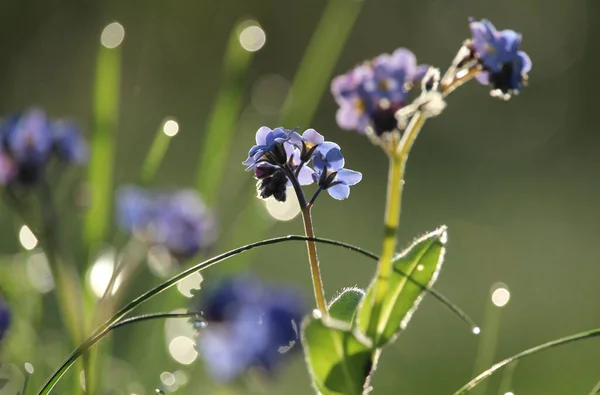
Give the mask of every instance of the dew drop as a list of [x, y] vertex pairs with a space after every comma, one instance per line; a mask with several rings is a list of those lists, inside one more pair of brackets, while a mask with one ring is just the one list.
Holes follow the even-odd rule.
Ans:
[[313, 317], [316, 319], [320, 319], [322, 318], [322, 314], [318, 309], [314, 309], [312, 313]]
[[208, 322], [202, 318], [197, 317], [194, 322], [193, 325], [195, 329], [204, 329], [208, 326]]
[[477, 326], [476, 326], [472, 328], [472, 332], [473, 334], [478, 335], [481, 333], [481, 329]]
[[164, 391], [160, 389], [156, 389], [155, 392], [156, 394], [161, 395], [165, 395], [165, 392]]
[[24, 364], [24, 368], [28, 374], [33, 374], [34, 372], [34, 368], [32, 364], [27, 362], [27, 363]]

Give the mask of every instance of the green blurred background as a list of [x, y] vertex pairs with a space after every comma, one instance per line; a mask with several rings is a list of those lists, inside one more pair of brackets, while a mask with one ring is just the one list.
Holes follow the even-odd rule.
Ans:
[[[529, 86], [521, 95], [506, 103], [490, 98], [486, 89], [473, 82], [453, 95], [443, 116], [429, 121], [409, 160], [399, 243], [406, 246], [412, 238], [445, 223], [449, 228], [448, 255], [436, 287], [481, 323], [492, 283], [505, 282], [511, 291], [511, 302], [503, 309], [495, 361], [551, 339], [600, 326], [600, 253], [595, 249], [599, 232], [600, 187], [599, 136], [597, 129], [598, 83], [594, 77], [600, 67], [598, 52], [600, 4], [597, 0], [413, 1], [369, 0], [364, 5], [334, 71], [340, 74], [366, 58], [404, 46], [411, 48], [422, 62], [445, 67], [468, 34], [467, 17], [488, 17], [500, 28], [512, 28], [523, 33], [523, 47], [534, 61]], [[196, 184], [196, 168], [209, 115], [219, 86], [223, 58], [230, 31], [241, 18], [255, 19], [266, 32], [266, 45], [256, 53], [245, 81], [242, 109], [219, 201], [223, 240], [242, 243], [265, 237], [238, 228], [239, 210], [247, 204], [249, 177], [240, 164], [254, 140], [254, 133], [260, 125], [276, 126], [289, 85], [326, 4], [322, 1], [229, 0], [171, 1], [1, 0], [0, 5], [0, 114], [40, 104], [52, 115], [73, 115], [90, 134], [95, 60], [101, 30], [108, 22], [119, 21], [125, 29], [115, 184], [135, 182], [157, 128], [167, 115], [177, 119], [180, 129], [157, 176], [157, 186], [183, 186]], [[375, 394], [434, 395], [451, 393], [471, 378], [479, 338], [434, 299], [427, 298], [407, 330], [384, 355], [374, 376]], [[385, 156], [363, 136], [339, 130], [335, 123], [336, 104], [326, 92], [310, 125], [283, 125], [314, 128], [343, 147], [348, 167], [361, 171], [365, 177], [346, 201], [338, 202], [324, 195], [313, 211], [317, 235], [349, 242], [379, 252], [387, 166]], [[517, 366], [513, 385], [515, 395], [587, 394], [600, 378], [600, 341], [590, 340], [526, 359]], [[201, 365], [179, 366], [168, 355], [161, 322], [119, 332], [112, 341], [122, 365], [112, 364], [122, 374], [110, 373], [114, 380], [123, 380], [123, 394], [134, 393], [127, 384], [134, 381], [141, 383], [135, 393], [152, 394], [162, 371], [185, 370], [194, 380], [182, 393], [216, 393], [205, 385]], [[310, 302], [310, 278], [303, 244], [278, 245], [252, 255], [251, 269], [269, 279], [297, 283], [305, 288]], [[376, 265], [354, 254], [325, 246], [319, 248], [327, 296], [346, 285], [366, 286]], [[312, 392], [301, 356], [265, 391], [274, 394], [308, 394]], [[2, 253], [18, 252], [18, 238], [9, 214], [3, 209]], [[272, 226], [267, 236], [301, 233], [303, 227], [299, 218]], [[56, 364], [71, 348], [65, 344], [39, 351]], [[131, 295], [136, 295], [159, 281], [143, 274]], [[39, 336], [50, 340], [58, 331], [57, 323], [47, 319], [49, 332]], [[205, 272], [205, 282], [236, 260]], [[499, 377], [491, 380], [487, 393], [496, 395]], [[49, 371], [36, 372], [38, 385]], [[55, 308], [48, 294], [44, 306]], [[185, 298], [172, 302], [187, 308]]]

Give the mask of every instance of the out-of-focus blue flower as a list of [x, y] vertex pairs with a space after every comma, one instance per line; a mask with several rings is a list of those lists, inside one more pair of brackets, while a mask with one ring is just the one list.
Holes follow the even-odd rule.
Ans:
[[522, 35], [512, 30], [497, 31], [493, 24], [487, 18], [480, 21], [470, 18], [470, 29], [472, 34], [471, 49], [485, 71], [476, 76], [479, 82], [485, 85], [491, 84], [494, 90], [498, 90], [506, 95], [520, 91], [523, 87], [523, 83], [532, 67], [531, 61], [528, 55], [519, 49], [522, 39]]
[[295, 131], [286, 129], [280, 127], [273, 129], [263, 126], [256, 132], [256, 144], [249, 150], [248, 159], [242, 163], [247, 166], [247, 170], [252, 169], [258, 163], [264, 160], [274, 164], [284, 165], [288, 159], [283, 144], [285, 142], [290, 142], [294, 144], [298, 144], [300, 140], [300, 136]]
[[174, 256], [180, 258], [187, 258], [209, 247], [214, 243], [216, 234], [216, 221], [214, 216], [195, 191], [186, 189], [170, 192], [156, 193], [132, 186], [127, 186], [119, 189], [117, 193], [117, 212], [120, 226], [127, 231], [139, 233], [145, 237], [150, 243], [163, 246]]
[[2, 341], [8, 330], [10, 326], [11, 322], [11, 314], [7, 304], [4, 298], [0, 294], [0, 341]]
[[413, 85], [419, 82], [428, 70], [428, 65], [417, 65], [415, 55], [407, 49], [401, 48], [392, 53], [380, 55], [368, 63], [362, 64], [345, 74], [337, 77], [332, 81], [331, 88], [332, 93], [339, 106], [336, 118], [339, 126], [343, 129], [365, 133], [369, 125], [378, 136], [386, 132], [395, 130], [398, 126], [395, 115], [398, 110], [407, 104], [408, 94]]
[[2, 142], [2, 159], [0, 159], [0, 184], [7, 184], [15, 181], [25, 185], [33, 184], [43, 176], [46, 164], [54, 155], [63, 162], [81, 164], [87, 160], [88, 153], [86, 144], [74, 123], [50, 120], [42, 110], [33, 108], [21, 114], [8, 116], [0, 125], [0, 138]]
[[300, 295], [288, 287], [267, 286], [254, 277], [242, 276], [223, 280], [213, 291], [201, 291], [199, 295], [202, 298], [198, 307], [209, 325], [199, 330], [197, 347], [208, 371], [216, 380], [225, 382], [235, 379], [250, 369], [258, 369], [268, 374], [274, 373], [284, 360], [288, 351], [299, 350], [294, 346], [299, 340], [298, 328], [305, 310]]
[[67, 163], [83, 164], [88, 161], [89, 153], [88, 145], [81, 135], [78, 128], [74, 123], [65, 121], [56, 121], [53, 126], [53, 133], [54, 145], [58, 158]]
[[362, 180], [362, 173], [347, 169], [344, 169], [345, 161], [338, 144], [329, 142], [321, 145], [315, 153], [313, 161], [315, 172], [313, 176], [314, 181], [318, 182], [320, 188], [327, 190], [330, 195], [334, 198], [340, 200], [348, 198], [350, 191], [349, 187], [356, 184]]

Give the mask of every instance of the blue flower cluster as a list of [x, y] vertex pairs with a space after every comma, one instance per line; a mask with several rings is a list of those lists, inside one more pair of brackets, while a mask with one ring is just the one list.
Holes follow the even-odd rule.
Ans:
[[484, 19], [478, 22], [470, 18], [470, 28], [472, 36], [462, 47], [445, 77], [445, 86], [438, 92], [437, 78], [431, 78], [440, 71], [427, 65], [419, 65], [414, 54], [410, 50], [403, 48], [398, 49], [391, 54], [384, 53], [357, 66], [345, 74], [335, 77], [331, 85], [332, 95], [339, 106], [336, 117], [337, 122], [340, 128], [369, 135], [379, 142], [384, 134], [402, 132], [406, 124], [401, 112], [409, 108], [409, 94], [413, 87], [423, 84], [421, 97], [413, 102], [411, 106], [421, 110], [424, 105], [429, 105], [429, 115], [436, 115], [446, 106], [442, 101], [442, 94], [446, 94], [458, 84], [473, 76], [482, 84], [492, 86], [492, 95], [506, 99], [522, 90], [532, 65], [530, 58], [526, 53], [520, 50], [521, 35], [511, 30], [497, 31], [490, 21]]
[[11, 314], [7, 304], [4, 298], [0, 294], [0, 341], [2, 341], [6, 334], [10, 326], [11, 322]]
[[334, 97], [339, 106], [336, 117], [338, 125], [343, 129], [366, 133], [370, 128], [378, 136], [396, 129], [398, 125], [395, 114], [400, 109], [408, 104], [408, 96], [411, 89], [420, 82], [429, 69], [429, 65], [417, 65], [416, 57], [409, 49], [399, 48], [391, 54], [384, 53], [369, 61], [359, 65], [345, 74], [334, 78], [331, 85], [331, 90]]
[[483, 70], [476, 77], [480, 83], [491, 86], [502, 95], [508, 95], [520, 92], [527, 77], [527, 73], [531, 70], [532, 63], [528, 55], [519, 49], [522, 39], [522, 35], [512, 30], [497, 31], [492, 23], [485, 19], [478, 21], [470, 18], [470, 28], [472, 35], [469, 46], [473, 56], [477, 59]]
[[258, 370], [267, 374], [272, 374], [290, 352], [300, 349], [294, 346], [299, 340], [299, 328], [305, 309], [300, 294], [287, 287], [265, 285], [256, 278], [248, 276], [239, 276], [223, 280], [212, 290], [204, 290], [200, 293], [201, 299], [197, 307], [202, 313], [208, 325], [199, 326], [197, 345], [198, 351], [205, 363], [206, 369], [215, 380], [225, 382], [233, 380], [251, 369]]
[[[317, 181], [320, 190], [326, 190], [333, 198], [341, 200], [347, 198], [350, 192], [349, 186], [357, 184], [362, 178], [361, 173], [344, 168], [344, 159], [339, 146], [334, 143], [325, 141], [323, 136], [313, 129], [308, 129], [301, 135], [294, 131], [280, 127], [273, 129], [262, 127], [256, 132], [256, 145], [251, 148], [247, 160], [243, 162], [247, 171], [253, 170], [258, 181], [257, 186], [259, 197], [265, 199], [272, 196], [279, 201], [286, 201], [286, 190], [288, 186], [293, 186], [297, 193], [301, 192], [300, 185], [309, 185]], [[312, 168], [307, 166], [312, 159]]]
[[153, 192], [134, 186], [124, 186], [117, 191], [117, 213], [120, 226], [126, 231], [136, 233], [152, 244], [164, 246], [175, 257], [182, 259], [190, 257], [214, 244], [216, 237], [216, 220], [213, 214], [205, 205], [198, 194], [193, 190], [180, 190], [172, 192]]
[[34, 184], [42, 178], [47, 164], [53, 159], [69, 164], [82, 164], [88, 160], [88, 148], [77, 127], [72, 122], [60, 120], [51, 120], [41, 109], [31, 109], [21, 114], [9, 116], [0, 123], [0, 185], [17, 183], [25, 186]]

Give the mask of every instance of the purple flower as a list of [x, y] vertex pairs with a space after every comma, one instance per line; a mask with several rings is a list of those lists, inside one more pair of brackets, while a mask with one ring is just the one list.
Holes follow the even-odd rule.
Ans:
[[[338, 164], [324, 164], [326, 153], [333, 147], [340, 148], [334, 143], [325, 141], [324, 137], [314, 129], [306, 129], [301, 136], [296, 132], [280, 128], [273, 130], [263, 127], [258, 130], [256, 137], [257, 144], [250, 150], [248, 159], [244, 162], [248, 170], [253, 170], [257, 183], [258, 197], [265, 199], [272, 197], [279, 201], [286, 201], [287, 189], [293, 186], [301, 206], [307, 204], [303, 193], [300, 187], [319, 181], [320, 190], [332, 188], [328, 192], [338, 199], [347, 198], [349, 193], [348, 185], [353, 185], [360, 181], [355, 179], [357, 173], [343, 168], [343, 157], [341, 167], [334, 167]], [[344, 96], [348, 91], [340, 87], [340, 95], [346, 100], [352, 96]], [[322, 166], [317, 173], [308, 165], [312, 160], [315, 167]], [[317, 196], [317, 192], [308, 204], [312, 204]], [[321, 180], [321, 176], [331, 178]], [[332, 171], [327, 172], [326, 166]]]
[[0, 184], [7, 184], [15, 181], [25, 185], [33, 184], [43, 177], [46, 165], [54, 156], [66, 163], [83, 164], [87, 159], [87, 146], [76, 127], [73, 123], [62, 121], [54, 121], [48, 118], [41, 109], [31, 109], [21, 114], [9, 116], [5, 121], [0, 124], [0, 138], [2, 142], [2, 149], [0, 163]]
[[520, 49], [522, 35], [512, 30], [497, 31], [492, 23], [486, 19], [479, 21], [470, 18], [470, 28], [472, 35], [470, 45], [471, 49], [485, 71], [476, 76], [479, 82], [485, 85], [491, 84], [494, 90], [500, 91], [504, 96], [519, 92], [523, 87], [523, 83], [527, 77], [527, 73], [531, 70], [532, 64], [528, 55]]
[[306, 164], [311, 160], [316, 148], [324, 141], [323, 136], [313, 129], [308, 129], [301, 136], [294, 131], [281, 128], [271, 129], [267, 127], [261, 127], [256, 134], [256, 140], [257, 144], [250, 149], [248, 159], [242, 163], [247, 166], [247, 170], [253, 170], [257, 181], [258, 197], [265, 199], [273, 196], [277, 201], [286, 201], [286, 190], [296, 182], [300, 185], [309, 185], [313, 183], [312, 175], [314, 171]]
[[407, 49], [399, 48], [392, 54], [384, 54], [380, 55], [368, 63], [362, 64], [345, 74], [337, 77], [332, 81], [331, 90], [335, 99], [340, 106], [336, 116], [338, 124], [342, 129], [355, 130], [361, 133], [365, 133], [368, 127], [372, 127], [373, 131], [379, 136], [386, 132], [395, 130], [398, 126], [395, 116], [396, 112], [407, 104], [409, 91], [414, 84], [420, 81], [428, 70], [428, 66], [422, 65], [417, 65], [415, 55]]
[[214, 379], [224, 382], [233, 380], [249, 370], [260, 370], [268, 374], [273, 374], [288, 355], [287, 351], [299, 350], [294, 345], [299, 340], [298, 327], [305, 311], [300, 294], [287, 287], [278, 287], [265, 285], [256, 278], [247, 276], [240, 276], [223, 280], [214, 290], [200, 291], [201, 300], [198, 307], [209, 325], [199, 330], [197, 344], [198, 351], [204, 360], [206, 368]]
[[313, 161], [315, 172], [313, 176], [314, 181], [318, 182], [320, 188], [327, 190], [330, 195], [334, 198], [340, 200], [348, 198], [350, 191], [349, 186], [354, 185], [361, 181], [362, 177], [362, 173], [347, 169], [344, 169], [345, 161], [338, 145], [334, 143], [324, 143], [316, 152]]
[[299, 143], [300, 137], [295, 131], [286, 129], [279, 127], [272, 130], [264, 125], [256, 132], [256, 144], [249, 150], [248, 159], [242, 163], [247, 166], [246, 170], [250, 170], [256, 166], [256, 164], [262, 161], [266, 161], [270, 163], [282, 165], [286, 163], [288, 159], [284, 146], [284, 142]]
[[10, 326], [11, 322], [11, 314], [7, 304], [3, 297], [0, 294], [0, 342], [4, 338]]
[[119, 189], [117, 193], [117, 211], [120, 227], [127, 231], [141, 234], [152, 244], [164, 246], [174, 256], [182, 259], [190, 257], [202, 250], [209, 248], [215, 242], [216, 226], [216, 221], [213, 215], [195, 191], [186, 189], [170, 192], [156, 193], [132, 186], [127, 186]]

